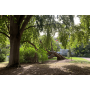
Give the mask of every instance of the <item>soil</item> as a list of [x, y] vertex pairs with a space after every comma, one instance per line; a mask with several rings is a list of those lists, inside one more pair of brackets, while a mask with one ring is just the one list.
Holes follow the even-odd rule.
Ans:
[[90, 75], [90, 64], [85, 64], [81, 63], [83, 64], [70, 63], [71, 60], [67, 59], [63, 60], [59, 60], [61, 61], [53, 60], [47, 61], [42, 64], [21, 64], [21, 67], [19, 68], [5, 68], [7, 64], [8, 63], [0, 63], [0, 75]]

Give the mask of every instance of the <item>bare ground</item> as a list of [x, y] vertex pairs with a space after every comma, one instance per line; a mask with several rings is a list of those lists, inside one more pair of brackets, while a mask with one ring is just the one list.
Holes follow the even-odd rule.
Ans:
[[47, 61], [42, 64], [21, 64], [21, 67], [19, 68], [6, 68], [4, 67], [8, 64], [6, 63], [1, 63], [0, 66], [0, 75], [90, 75], [90, 64], [83, 64], [69, 63], [71, 60], [64, 59], [66, 60], [57, 61], [55, 60]]

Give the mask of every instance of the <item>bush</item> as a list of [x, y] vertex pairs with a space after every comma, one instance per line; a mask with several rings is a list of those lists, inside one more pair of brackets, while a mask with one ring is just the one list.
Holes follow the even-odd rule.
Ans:
[[6, 49], [2, 48], [4, 49], [0, 49], [0, 62], [4, 62], [6, 58], [7, 53], [7, 49]]
[[37, 52], [39, 62], [43, 62], [47, 60], [48, 60], [48, 58], [47, 51], [46, 51], [43, 49], [39, 49]]
[[86, 54], [83, 56], [87, 57], [90, 57], [90, 54]]
[[1, 53], [3, 54], [0, 54], [0, 62], [4, 62], [6, 57], [5, 54]]
[[30, 58], [33, 58], [34, 57], [36, 52], [34, 48], [28, 47], [26, 48], [22, 46], [20, 49], [20, 58], [19, 58], [21, 63], [28, 62], [30, 62]]
[[29, 59], [33, 59], [35, 55], [36, 52], [34, 48], [28, 47], [30, 48], [25, 49], [24, 52], [24, 60], [28, 62]]
[[20, 58], [20, 63], [26, 63], [31, 61], [29, 60], [34, 60], [35, 52], [37, 55], [37, 57], [39, 62], [44, 62], [42, 61], [48, 60], [47, 51], [46, 51], [42, 49], [39, 49], [37, 52], [34, 48], [28, 47], [27, 48], [22, 46], [20, 49], [20, 56], [19, 60]]
[[19, 59], [22, 64], [24, 61], [24, 48], [22, 48], [24, 47], [20, 48]]

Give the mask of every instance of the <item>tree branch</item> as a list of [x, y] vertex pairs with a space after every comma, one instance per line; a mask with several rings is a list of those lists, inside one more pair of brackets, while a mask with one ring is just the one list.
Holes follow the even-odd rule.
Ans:
[[21, 15], [19, 21], [20, 25], [24, 19], [25, 15]]
[[24, 30], [24, 29], [33, 15], [27, 15], [27, 17], [26, 17], [24, 22], [20, 30], [21, 36], [22, 34]]
[[6, 36], [10, 39], [10, 36], [9, 36], [3, 32], [0, 31], [0, 33], [1, 33]]
[[34, 44], [29, 41], [22, 41], [24, 42], [22, 43], [27, 42], [33, 46], [34, 46], [35, 49], [38, 50]]
[[[29, 26], [29, 27], [24, 29], [24, 30], [28, 29], [32, 27], [37, 27], [41, 25], [33, 25], [35, 26]], [[55, 24], [55, 23], [51, 23], [52, 24], [47, 24], [41, 26], [43, 26]], [[57, 24], [62, 24], [60, 23], [56, 23]]]
[[[33, 26], [29, 26], [29, 27], [24, 29], [24, 30], [28, 29], [32, 27], [36, 27], [37, 25]], [[38, 24], [38, 26], [39, 26], [39, 25]]]

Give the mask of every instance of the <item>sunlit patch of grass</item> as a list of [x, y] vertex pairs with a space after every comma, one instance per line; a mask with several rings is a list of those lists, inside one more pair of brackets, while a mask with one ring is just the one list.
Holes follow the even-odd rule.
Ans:
[[2, 67], [6, 67], [9, 62], [10, 61], [5, 61], [7, 62], [0, 62], [0, 69]]
[[[72, 57], [72, 61], [69, 62], [72, 63], [85, 63], [90, 64], [90, 61], [87, 60], [82, 58], [76, 57]], [[71, 56], [70, 58], [66, 57], [67, 59], [71, 59]]]

